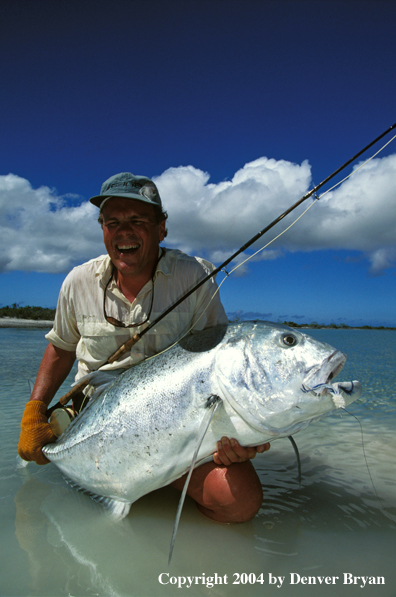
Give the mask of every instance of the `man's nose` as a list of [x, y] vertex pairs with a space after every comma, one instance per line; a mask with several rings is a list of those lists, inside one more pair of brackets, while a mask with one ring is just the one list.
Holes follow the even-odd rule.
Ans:
[[120, 222], [120, 223], [117, 230], [118, 233], [123, 233], [127, 234], [133, 231], [135, 227], [133, 223], [128, 221], [123, 221], [125, 222]]

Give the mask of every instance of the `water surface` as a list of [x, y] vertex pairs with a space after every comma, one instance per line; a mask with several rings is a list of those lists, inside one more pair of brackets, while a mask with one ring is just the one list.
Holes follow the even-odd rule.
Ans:
[[[33, 463], [18, 469], [16, 455], [21, 415], [29, 394], [28, 379], [35, 377], [46, 343], [43, 329], [0, 329], [0, 423], [1, 440], [0, 467], [1, 531], [0, 554], [0, 595], [49, 597], [193, 595], [282, 595], [288, 597], [334, 595], [345, 597], [357, 595], [392, 597], [396, 596], [396, 568], [394, 562], [396, 539], [396, 442], [394, 433], [396, 420], [396, 332], [368, 330], [308, 330], [309, 335], [328, 342], [348, 355], [348, 360], [337, 380], [358, 379], [363, 385], [363, 397], [347, 408], [359, 421], [347, 414], [332, 416], [312, 425], [295, 437], [301, 455], [303, 480], [299, 486], [294, 454], [288, 439], [274, 442], [270, 451], [254, 461], [263, 485], [265, 498], [261, 510], [254, 520], [242, 525], [219, 525], [203, 519], [190, 499], [185, 504], [171, 566], [167, 568], [168, 550], [178, 498], [174, 490], [165, 488], [139, 499], [125, 520], [115, 525], [98, 504], [69, 487], [54, 465], [39, 467]], [[344, 572], [347, 580], [363, 576], [381, 584], [344, 583]], [[304, 579], [326, 577], [331, 584], [302, 584]], [[197, 583], [189, 588], [179, 586], [188, 575]], [[281, 588], [268, 582], [276, 577], [284, 577]], [[58, 394], [63, 395], [70, 385], [65, 384]]]

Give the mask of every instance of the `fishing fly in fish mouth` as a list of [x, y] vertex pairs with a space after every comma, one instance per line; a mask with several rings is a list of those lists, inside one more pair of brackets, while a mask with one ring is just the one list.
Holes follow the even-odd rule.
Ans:
[[[215, 280], [215, 274], [394, 126], [386, 131], [242, 247], [218, 268], [202, 259], [159, 246], [166, 236], [166, 216], [156, 185], [146, 177], [120, 172], [103, 183], [100, 194], [89, 200], [98, 207], [107, 253], [72, 270], [62, 285], [53, 329], [45, 336], [49, 340], [31, 396], [23, 414], [18, 452], [23, 459], [45, 465], [52, 460], [76, 486], [87, 491], [120, 518], [127, 516], [132, 502], [151, 490], [170, 484], [182, 492], [170, 554], [185, 493], [191, 496], [204, 516], [220, 522], [242, 522], [253, 518], [263, 502], [262, 486], [250, 459], [269, 449], [269, 441], [295, 433], [315, 420], [355, 400], [362, 393], [359, 381], [332, 383], [346, 359], [343, 354], [300, 333], [280, 325], [263, 322], [228, 323]], [[77, 386], [60, 401], [64, 405], [72, 394], [74, 420], [58, 438], [63, 429], [56, 429], [49, 404], [70, 371], [76, 358], [78, 362]]]

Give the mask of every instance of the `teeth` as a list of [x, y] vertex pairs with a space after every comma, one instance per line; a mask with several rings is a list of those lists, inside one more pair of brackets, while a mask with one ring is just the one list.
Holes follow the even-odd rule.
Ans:
[[121, 250], [137, 249], [140, 246], [138, 245], [118, 245], [118, 249]]

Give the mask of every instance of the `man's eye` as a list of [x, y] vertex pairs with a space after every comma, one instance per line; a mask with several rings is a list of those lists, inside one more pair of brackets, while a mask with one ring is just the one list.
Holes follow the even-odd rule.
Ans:
[[[150, 224], [151, 222], [144, 220], [129, 220], [128, 222], [130, 226], [139, 227], [144, 226]], [[116, 220], [112, 220], [105, 222], [104, 225], [109, 228], [114, 228], [120, 225], [120, 222]]]
[[139, 227], [144, 226], [148, 226], [152, 225], [152, 221], [148, 220], [133, 220], [132, 222], [131, 220], [131, 225]]

